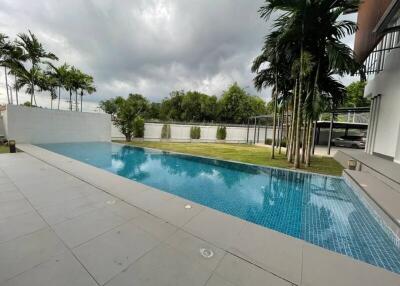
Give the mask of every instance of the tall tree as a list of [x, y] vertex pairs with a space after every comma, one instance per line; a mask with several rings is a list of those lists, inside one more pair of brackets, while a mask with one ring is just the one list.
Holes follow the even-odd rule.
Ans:
[[87, 74], [83, 74], [82, 77], [82, 83], [80, 86], [80, 110], [82, 113], [83, 109], [83, 96], [86, 94], [91, 94], [96, 91], [96, 87], [94, 85], [94, 81], [93, 77]]
[[35, 93], [35, 87], [38, 87], [40, 83], [41, 69], [40, 65], [44, 59], [59, 60], [53, 53], [47, 52], [34, 34], [30, 30], [28, 34], [18, 34], [17, 39], [15, 42], [16, 47], [18, 47], [23, 51], [23, 56], [30, 65], [28, 67], [24, 64], [19, 63], [13, 66], [12, 71], [17, 77], [17, 83], [19, 83], [15, 85], [19, 87], [26, 86], [28, 92], [31, 96], [30, 103], [31, 101], [31, 106], [34, 100], [36, 104]]
[[236, 123], [238, 124], [246, 122], [249, 117], [262, 114], [265, 114], [265, 102], [259, 98], [254, 96], [250, 96], [247, 92], [236, 83], [234, 83], [225, 91], [219, 101], [219, 117], [221, 121], [226, 122]]
[[365, 97], [364, 96], [364, 90], [366, 85], [366, 81], [357, 81], [352, 83], [346, 87], [346, 97], [343, 104], [346, 107], [366, 107], [370, 106], [370, 99]]
[[4, 34], [0, 33], [0, 66], [4, 66], [5, 82], [6, 91], [7, 99], [8, 103], [11, 103], [10, 98], [8, 80], [8, 76], [7, 67], [9, 63], [9, 59], [12, 48], [12, 44], [8, 41], [8, 37]]
[[58, 67], [49, 62], [47, 63], [49, 68], [47, 72], [47, 73], [50, 77], [54, 78], [57, 83], [58, 94], [57, 96], [58, 100], [57, 107], [58, 111], [60, 108], [61, 94], [61, 90], [62, 88], [67, 90], [68, 86], [69, 73], [70, 67], [69, 65], [65, 63], [62, 65]]
[[49, 73], [40, 73], [40, 77], [39, 84], [40, 91], [45, 91], [49, 92], [50, 98], [50, 106], [52, 110], [53, 108], [53, 102], [57, 97], [57, 91], [58, 83], [57, 78], [53, 77], [54, 76], [47, 74]]
[[[273, 12], [278, 12], [279, 16], [274, 22], [274, 30], [266, 38], [261, 54], [255, 61], [253, 71], [257, 72], [255, 79], [256, 86], [261, 87], [275, 84], [271, 82], [271, 69], [269, 65], [286, 69], [284, 73], [289, 74], [295, 64], [299, 66], [297, 74], [293, 78], [298, 84], [292, 84], [292, 94], [296, 95], [293, 101], [292, 128], [290, 139], [295, 141], [288, 144], [292, 147], [287, 157], [291, 157], [292, 152], [295, 156], [294, 167], [300, 167], [300, 136], [301, 128], [309, 130], [315, 108], [304, 109], [306, 105], [313, 107], [320, 97], [324, 97], [333, 103], [329, 106], [334, 106], [344, 99], [343, 86], [332, 78], [332, 74], [342, 75], [346, 73], [354, 73], [359, 67], [354, 61], [351, 49], [341, 42], [342, 37], [355, 32], [356, 24], [350, 21], [337, 19], [344, 11], [357, 7], [359, 1], [331, 0], [267, 0], [260, 10], [261, 17], [267, 20]], [[310, 155], [306, 151], [307, 142], [302, 142], [303, 154]], [[274, 53], [280, 56], [274, 57]], [[263, 68], [264, 64], [268, 68]]]
[[127, 141], [130, 141], [134, 133], [135, 125], [134, 123], [136, 118], [140, 117], [147, 112], [149, 108], [149, 104], [146, 98], [139, 94], [129, 94], [128, 98], [118, 97], [104, 101], [100, 101], [100, 108], [107, 113], [111, 114], [114, 123], [119, 129], [121, 133], [125, 136]]

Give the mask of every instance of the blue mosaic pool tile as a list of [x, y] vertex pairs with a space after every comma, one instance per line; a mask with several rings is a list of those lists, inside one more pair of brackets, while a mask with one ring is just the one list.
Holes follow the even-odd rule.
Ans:
[[400, 250], [398, 237], [385, 227], [369, 205], [362, 201], [350, 187], [341, 178], [248, 165], [157, 151], [109, 143], [81, 143], [77, 144], [49, 144], [41, 146], [50, 150], [87, 163], [114, 173], [240, 218], [303, 240], [322, 247], [386, 269], [400, 274]]

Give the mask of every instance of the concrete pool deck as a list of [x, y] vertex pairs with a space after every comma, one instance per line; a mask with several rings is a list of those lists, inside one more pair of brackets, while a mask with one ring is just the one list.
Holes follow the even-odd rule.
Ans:
[[[26, 153], [0, 154], [0, 285], [108, 285], [112, 286], [133, 285], [309, 285], [400, 285], [400, 276], [382, 269], [324, 249], [300, 240], [183, 199], [32, 145], [18, 145]], [[204, 258], [200, 253], [200, 249], [211, 249], [214, 254], [211, 258]], [[185, 208], [189, 203], [192, 208]]]

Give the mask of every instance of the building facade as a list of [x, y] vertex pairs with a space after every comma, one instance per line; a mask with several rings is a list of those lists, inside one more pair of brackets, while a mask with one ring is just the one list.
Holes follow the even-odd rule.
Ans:
[[367, 85], [365, 89], [365, 96], [371, 98], [371, 114], [370, 118], [366, 149], [367, 153], [385, 158], [400, 164], [400, 0], [364, 0], [360, 6], [358, 13], [358, 23], [359, 29], [356, 34], [354, 51], [357, 60], [365, 66], [365, 75], [367, 79]]

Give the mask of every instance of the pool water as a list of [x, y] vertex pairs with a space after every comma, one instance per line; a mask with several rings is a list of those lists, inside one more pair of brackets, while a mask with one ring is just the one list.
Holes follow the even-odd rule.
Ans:
[[309, 242], [325, 248], [386, 269], [400, 274], [400, 248], [397, 237], [385, 228], [373, 214], [372, 209], [362, 202], [342, 178], [256, 166], [140, 148], [111, 143], [65, 143], [60, 144], [42, 144], [38, 146], [49, 150], [109, 171], [119, 175], [240, 218]]

